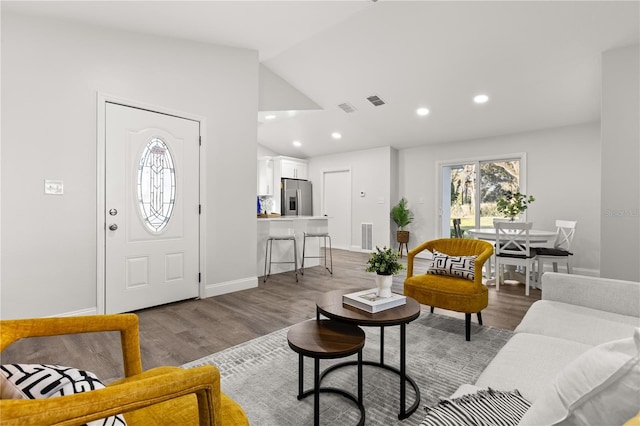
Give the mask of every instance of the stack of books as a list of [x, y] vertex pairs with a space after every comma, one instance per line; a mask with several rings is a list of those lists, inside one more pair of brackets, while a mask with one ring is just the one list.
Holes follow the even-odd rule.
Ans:
[[396, 294], [392, 293], [391, 297], [382, 298], [377, 296], [377, 289], [370, 289], [347, 294], [343, 295], [343, 303], [371, 313], [374, 313], [406, 304], [406, 296]]

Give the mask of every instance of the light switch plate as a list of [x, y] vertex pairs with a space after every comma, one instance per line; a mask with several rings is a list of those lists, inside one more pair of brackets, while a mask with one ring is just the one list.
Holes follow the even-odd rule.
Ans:
[[44, 184], [45, 194], [50, 195], [63, 195], [63, 181], [61, 180], [51, 180], [45, 179]]

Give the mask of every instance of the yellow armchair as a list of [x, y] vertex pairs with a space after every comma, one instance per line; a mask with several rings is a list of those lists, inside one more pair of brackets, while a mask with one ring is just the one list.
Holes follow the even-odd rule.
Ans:
[[177, 367], [159, 367], [143, 372], [139, 344], [138, 317], [132, 314], [10, 320], [0, 321], [0, 352], [16, 341], [24, 338], [108, 331], [120, 331], [125, 378], [109, 384], [105, 388], [66, 396], [32, 400], [16, 399], [0, 400], [0, 422], [3, 426], [18, 425], [76, 425], [122, 413], [129, 426], [188, 425], [199, 425], [232, 426], [249, 424], [246, 415], [240, 406], [220, 391], [220, 374], [217, 368], [211, 365], [188, 369]]
[[[404, 284], [404, 294], [413, 298], [422, 304], [430, 306], [433, 313], [434, 307], [465, 313], [465, 340], [470, 341], [471, 317], [472, 312], [477, 314], [479, 324], [482, 325], [481, 310], [488, 306], [488, 289], [482, 282], [482, 271], [484, 263], [493, 254], [493, 247], [490, 243], [480, 240], [455, 238], [451, 239], [446, 238], [426, 242], [409, 251], [408, 255], [407, 274]], [[445, 275], [438, 275], [424, 274], [414, 275], [414, 260], [416, 255], [424, 250], [441, 252], [450, 256], [477, 256], [474, 265], [474, 280]]]

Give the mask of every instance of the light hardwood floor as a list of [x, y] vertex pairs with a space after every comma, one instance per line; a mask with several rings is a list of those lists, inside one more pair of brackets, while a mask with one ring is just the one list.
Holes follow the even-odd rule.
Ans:
[[[179, 365], [297, 323], [315, 316], [315, 300], [318, 295], [329, 290], [345, 288], [367, 288], [373, 286], [373, 275], [363, 271], [369, 254], [333, 249], [334, 274], [330, 275], [322, 266], [307, 268], [296, 284], [293, 272], [273, 275], [264, 284], [261, 278], [256, 288], [200, 300], [188, 300], [134, 312], [139, 316], [141, 348], [144, 369], [165, 365]], [[1, 363], [48, 363], [72, 366], [92, 371], [108, 382], [123, 375], [119, 336], [116, 332], [84, 335], [29, 339], [16, 343], [1, 354]], [[540, 291], [532, 288], [530, 297], [524, 296], [524, 285], [502, 285], [499, 292], [490, 286], [489, 305], [482, 313], [484, 325], [513, 330], [533, 302], [540, 299]], [[393, 291], [401, 294], [404, 271], [394, 277]], [[426, 260], [416, 259], [415, 272], [426, 271]], [[435, 313], [464, 318], [463, 314], [437, 309]], [[465, 338], [463, 326], [460, 331], [461, 339]], [[406, 264], [406, 256], [401, 260]]]

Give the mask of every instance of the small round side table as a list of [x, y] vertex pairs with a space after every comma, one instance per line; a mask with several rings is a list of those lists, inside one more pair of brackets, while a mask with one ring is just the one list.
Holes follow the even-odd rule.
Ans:
[[[354, 402], [359, 409], [361, 414], [358, 426], [363, 426], [365, 418], [365, 412], [362, 400], [362, 351], [365, 341], [365, 333], [361, 328], [355, 325], [329, 320], [310, 320], [292, 326], [289, 330], [287, 336], [288, 343], [292, 350], [299, 354], [299, 373], [298, 378], [299, 386], [297, 398], [300, 400], [312, 394], [314, 395], [314, 426], [319, 426], [319, 394], [326, 392], [339, 394]], [[351, 393], [337, 388], [320, 386], [321, 378], [319, 360], [324, 359], [333, 359], [345, 357], [358, 354], [357, 369], [357, 397]], [[304, 355], [314, 359], [314, 385], [312, 389], [304, 391]]]

